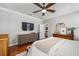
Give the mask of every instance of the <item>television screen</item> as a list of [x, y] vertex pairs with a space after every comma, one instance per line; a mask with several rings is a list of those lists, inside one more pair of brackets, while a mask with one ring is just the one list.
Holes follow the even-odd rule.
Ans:
[[34, 30], [34, 24], [30, 23], [30, 30]]
[[29, 30], [31, 31], [34, 30], [34, 24], [32, 23], [22, 22], [22, 30], [26, 31]]

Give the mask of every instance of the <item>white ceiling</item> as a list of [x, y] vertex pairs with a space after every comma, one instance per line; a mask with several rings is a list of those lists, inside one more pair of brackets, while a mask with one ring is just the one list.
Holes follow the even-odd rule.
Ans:
[[54, 9], [57, 11], [54, 13], [47, 12], [45, 16], [42, 16], [42, 12], [34, 13], [32, 13], [33, 11], [40, 10], [40, 8], [32, 3], [0, 3], [0, 7], [2, 7], [10, 9], [24, 14], [30, 15], [37, 18], [43, 19], [47, 19], [58, 16], [68, 13], [73, 12], [79, 10], [79, 4], [77, 3], [57, 3], [53, 6], [49, 8]]

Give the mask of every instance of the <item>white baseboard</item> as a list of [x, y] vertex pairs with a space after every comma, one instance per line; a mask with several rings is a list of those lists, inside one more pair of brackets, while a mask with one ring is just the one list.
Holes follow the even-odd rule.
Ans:
[[9, 44], [9, 46], [19, 45], [17, 44], [19, 43], [15, 43], [13, 44]]

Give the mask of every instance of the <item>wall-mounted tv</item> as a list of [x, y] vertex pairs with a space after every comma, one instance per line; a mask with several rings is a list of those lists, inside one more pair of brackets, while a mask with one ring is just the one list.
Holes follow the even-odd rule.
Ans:
[[28, 31], [29, 30], [30, 31], [34, 30], [34, 24], [33, 23], [23, 22], [22, 23], [22, 30], [24, 31]]

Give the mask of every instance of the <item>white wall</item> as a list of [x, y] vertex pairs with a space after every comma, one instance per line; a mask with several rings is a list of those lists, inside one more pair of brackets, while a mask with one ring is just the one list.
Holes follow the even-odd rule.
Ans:
[[[42, 22], [42, 20], [37, 18], [32, 17], [27, 15], [22, 14], [18, 12], [13, 11], [8, 9], [2, 8], [0, 6], [0, 34], [4, 33], [8, 33], [9, 35], [9, 45], [17, 44], [18, 43], [17, 40], [18, 40], [17, 35], [20, 34], [25, 34], [33, 32], [38, 32], [38, 24], [41, 24]], [[22, 22], [27, 22], [34, 23], [34, 30], [32, 31], [22, 31], [21, 24], [22, 26]]]
[[[79, 11], [76, 12], [72, 13], [61, 16], [54, 18], [49, 19], [44, 21], [44, 23], [48, 23], [49, 25], [49, 34], [51, 37], [54, 32], [55, 30], [56, 25], [55, 27], [56, 23], [62, 23], [60, 22], [65, 23], [66, 26], [69, 27], [79, 27], [79, 15]], [[75, 40], [79, 40], [79, 28], [76, 30], [75, 31]]]
[[52, 6], [52, 10], [53, 9], [57, 11], [55, 13], [51, 13], [47, 14], [48, 13], [48, 11], [44, 17], [44, 19], [47, 19], [60, 16], [63, 15], [74, 12], [74, 11], [78, 11], [79, 9], [79, 3], [56, 3], [56, 4]]

